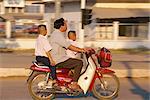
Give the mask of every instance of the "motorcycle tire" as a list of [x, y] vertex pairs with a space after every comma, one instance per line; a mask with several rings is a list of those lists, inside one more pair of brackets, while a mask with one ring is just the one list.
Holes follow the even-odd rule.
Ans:
[[[28, 89], [30, 94], [34, 100], [50, 100], [54, 99], [55, 95], [54, 97], [54, 94], [48, 93], [50, 94], [46, 93], [47, 94], [43, 93], [42, 95], [42, 93], [38, 95], [38, 94], [35, 93], [38, 92], [33, 90], [36, 86], [38, 89], [38, 83], [40, 82], [45, 80], [46, 78], [46, 73], [42, 72], [40, 72], [34, 71], [30, 77], [29, 76], [28, 85]], [[36, 81], [37, 83], [35, 83]], [[39, 82], [38, 81], [39, 79]]]
[[[115, 74], [111, 73], [106, 73], [105, 75], [104, 73], [100, 79], [98, 78], [96, 78], [96, 79], [93, 86], [92, 92], [94, 96], [98, 99], [103, 100], [111, 100], [115, 98], [118, 94], [120, 86], [120, 83], [118, 78]], [[111, 83], [114, 82], [114, 84]], [[114, 90], [111, 90], [112, 89]]]

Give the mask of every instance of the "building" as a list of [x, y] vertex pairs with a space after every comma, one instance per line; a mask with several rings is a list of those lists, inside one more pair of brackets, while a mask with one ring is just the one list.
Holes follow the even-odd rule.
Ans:
[[[40, 0], [0, 0], [0, 18], [6, 20], [2, 22], [2, 20], [0, 23], [4, 25], [2, 26], [6, 26], [3, 28], [3, 32], [0, 33], [1, 34], [0, 37], [1, 38], [0, 43], [0, 47], [3, 48], [7, 48], [5, 47], [12, 48], [17, 48], [15, 47], [22, 48], [28, 48], [28, 43], [24, 42], [27, 41], [32, 43], [30, 44], [34, 44], [31, 42], [34, 41], [34, 37], [38, 36], [36, 35], [38, 34], [31, 34], [36, 30], [37, 32], [37, 25], [45, 22], [43, 20], [44, 9], [44, 5], [35, 4], [31, 4], [34, 2]], [[29, 48], [33, 48], [33, 45], [29, 46]], [[16, 44], [18, 45], [13, 45]], [[1, 29], [2, 31], [2, 28]]]
[[117, 49], [120, 48], [134, 48], [143, 47], [150, 48], [150, 5], [150, 1], [148, 0], [97, 0], [97, 2], [93, 7], [93, 13], [97, 13], [93, 16], [96, 18], [97, 25], [96, 23], [95, 32], [95, 36], [93, 40], [87, 42], [89, 46], [92, 45], [96, 47], [101, 47], [105, 46], [105, 47]]
[[[84, 45], [86, 46], [93, 47], [101, 47], [105, 46], [106, 47], [115, 49], [122, 48], [134, 48], [143, 47], [150, 48], [150, 28], [149, 30], [150, 24], [149, 18], [150, 16], [150, 5], [149, 0], [96, 0], [98, 1], [92, 0], [86, 0], [87, 2], [86, 7], [88, 8], [92, 8], [93, 18], [92, 16], [93, 22], [93, 23], [85, 27]], [[81, 6], [81, 1], [79, 0], [60, 0], [62, 1], [61, 8], [61, 15], [59, 16], [66, 18], [68, 21], [69, 27], [70, 25], [69, 29], [75, 29], [80, 34], [80, 30], [81, 26], [80, 27], [81, 19], [81, 9], [80, 4]], [[50, 2], [46, 2], [42, 3], [45, 5], [45, 10], [44, 19], [50, 19], [48, 20], [52, 27], [53, 22], [54, 17], [55, 19], [55, 2], [53, 1], [48, 1]]]
[[[88, 8], [92, 8], [93, 20], [92, 24], [86, 26], [85, 29], [84, 44], [85, 46], [94, 47], [102, 47], [104, 46], [108, 48], [112, 48], [116, 49], [121, 48], [132, 48], [143, 47], [150, 48], [150, 23], [149, 19], [150, 15], [149, 16], [150, 10], [150, 5], [149, 0], [96, 0], [87, 0], [86, 7]], [[53, 0], [25, 0], [24, 4], [21, 11], [22, 11], [24, 16], [19, 16], [17, 17], [15, 16], [19, 14], [13, 14], [13, 18], [16, 20], [18, 17], [22, 19], [23, 18], [22, 22], [20, 20], [16, 21], [21, 23], [33, 21], [33, 15], [39, 17], [34, 17], [34, 19], [38, 18], [37, 19], [36, 21], [40, 21], [41, 22], [35, 22], [36, 24], [39, 23], [45, 23], [47, 26], [49, 30], [48, 31], [50, 34], [53, 30], [53, 23], [55, 19], [55, 1]], [[80, 35], [81, 21], [81, 1], [79, 0], [61, 0], [60, 12], [60, 17], [63, 17], [68, 20], [69, 31], [70, 30], [76, 30], [78, 34], [78, 36]], [[25, 39], [18, 38], [10, 39], [3, 39], [1, 43], [5, 41], [5, 43], [9, 45], [12, 44], [17, 44], [18, 49], [19, 48], [33, 48], [34, 44], [35, 38], [29, 38], [31, 34]], [[0, 10], [5, 8], [5, 12], [5, 13], [1, 14], [4, 19], [10, 19], [3, 16], [8, 14], [6, 12], [15, 11], [15, 12], [20, 11], [20, 7], [14, 9], [14, 7], [9, 8], [1, 6]], [[27, 5], [34, 6], [36, 9], [40, 9], [40, 11], [38, 10], [40, 12], [32, 13], [36, 11], [30, 11], [31, 9], [24, 5]], [[27, 11], [31, 13], [26, 13], [25, 11]], [[28, 16], [28, 20], [23, 20], [26, 19]], [[4, 2], [1, 0], [1, 4]], [[36, 8], [35, 6], [39, 6]], [[10, 37], [9, 34], [8, 37]], [[27, 24], [28, 25], [31, 23]]]

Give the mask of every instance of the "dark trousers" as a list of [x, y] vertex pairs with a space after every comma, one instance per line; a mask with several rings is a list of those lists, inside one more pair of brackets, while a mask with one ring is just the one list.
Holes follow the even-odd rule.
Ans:
[[73, 79], [76, 83], [77, 82], [80, 76], [80, 74], [83, 64], [82, 60], [77, 59], [73, 58], [69, 58], [69, 59], [63, 62], [59, 63], [55, 66], [60, 67], [72, 69], [74, 69], [74, 72]]
[[[36, 56], [37, 63], [38, 62], [45, 64], [44, 65], [49, 67], [51, 71], [52, 80], [53, 79], [57, 79], [56, 72], [56, 67], [55, 66], [51, 66], [50, 63], [50, 62], [49, 58], [42, 56]], [[50, 79], [50, 76], [49, 77]]]

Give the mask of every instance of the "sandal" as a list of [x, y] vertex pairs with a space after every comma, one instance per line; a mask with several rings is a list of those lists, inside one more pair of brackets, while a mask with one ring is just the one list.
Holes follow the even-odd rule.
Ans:
[[78, 84], [76, 83], [78, 82], [72, 82], [72, 83], [68, 85], [70, 89], [79, 91], [80, 93], [82, 90]]

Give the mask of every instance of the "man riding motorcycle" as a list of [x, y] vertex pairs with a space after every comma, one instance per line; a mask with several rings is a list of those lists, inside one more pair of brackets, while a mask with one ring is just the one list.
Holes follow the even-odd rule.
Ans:
[[67, 41], [65, 37], [65, 33], [67, 29], [67, 20], [66, 22], [63, 18], [59, 18], [61, 19], [57, 19], [54, 23], [54, 28], [55, 28], [54, 32], [51, 35], [50, 42], [52, 46], [53, 49], [51, 51], [52, 56], [55, 62], [56, 62], [56, 66], [65, 68], [74, 69], [73, 82], [68, 86], [73, 89], [78, 89], [80, 88], [78, 84], [77, 84], [83, 64], [84, 63], [80, 60], [75, 58], [69, 58], [66, 54], [66, 49], [69, 49], [76, 52], [85, 52], [87, 51], [83, 48], [81, 48], [71, 45], [70, 42]]

